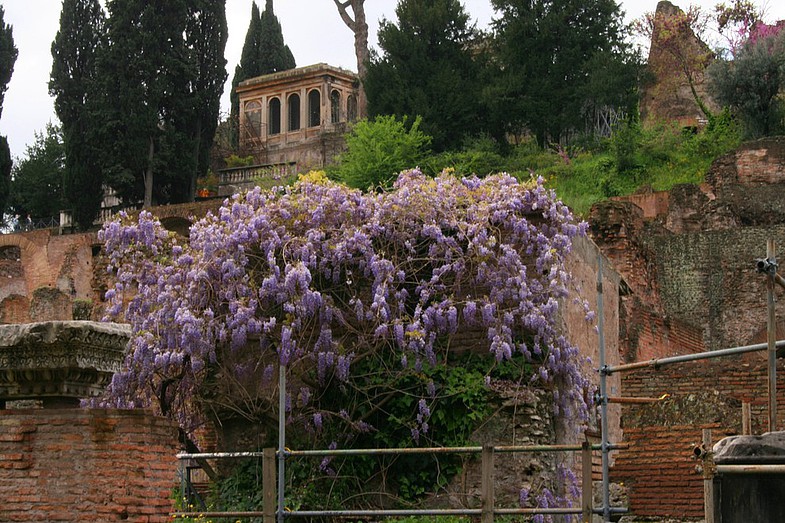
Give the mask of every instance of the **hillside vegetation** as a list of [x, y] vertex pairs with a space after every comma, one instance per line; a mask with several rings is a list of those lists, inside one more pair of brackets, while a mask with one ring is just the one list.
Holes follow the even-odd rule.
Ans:
[[[362, 189], [390, 186], [395, 178], [396, 158], [411, 166], [418, 165], [424, 173], [435, 176], [447, 168], [457, 176], [482, 176], [504, 171], [524, 181], [533, 175], [543, 177], [547, 186], [556, 190], [558, 196], [578, 215], [585, 215], [594, 203], [610, 197], [628, 195], [647, 187], [656, 190], [666, 190], [680, 183], [701, 183], [713, 160], [737, 147], [741, 142], [741, 133], [736, 122], [726, 111], [717, 116], [703, 129], [683, 129], [672, 123], [661, 123], [642, 126], [635, 122], [625, 124], [616, 129], [610, 138], [580, 138], [565, 146], [554, 144], [543, 149], [532, 140], [524, 140], [503, 150], [492, 139], [479, 139], [468, 143], [463, 149], [435, 154], [427, 152], [427, 137], [419, 139], [422, 147], [407, 147], [408, 154], [402, 156], [400, 142], [409, 144], [413, 139], [400, 129], [395, 133], [386, 132], [395, 121], [385, 117], [356, 125], [349, 137], [349, 150], [339, 163], [327, 168], [330, 177]], [[366, 134], [373, 137], [373, 147], [365, 146], [363, 138], [351, 135]], [[377, 173], [377, 176], [355, 177], [356, 172]], [[410, 132], [421, 134], [414, 126]]]

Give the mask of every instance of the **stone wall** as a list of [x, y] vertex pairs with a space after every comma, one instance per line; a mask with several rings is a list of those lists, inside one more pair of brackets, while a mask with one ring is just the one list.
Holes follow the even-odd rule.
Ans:
[[[745, 143], [736, 151], [716, 160], [707, 174], [704, 185], [679, 185], [668, 192], [633, 196], [600, 203], [593, 208], [590, 217], [592, 237], [612, 262], [630, 288], [630, 294], [622, 299], [621, 330], [623, 356], [631, 362], [642, 356], [662, 357], [679, 353], [744, 345], [758, 338], [766, 323], [765, 278], [755, 272], [755, 259], [765, 257], [767, 239], [775, 239], [781, 251], [785, 248], [785, 201], [781, 196], [785, 190], [785, 136]], [[647, 327], [641, 324], [641, 318], [650, 318], [649, 324], [669, 326], [668, 339], [673, 340], [673, 329], [677, 328], [688, 344], [672, 347], [652, 337], [654, 345], [641, 346], [639, 333], [645, 333]], [[702, 344], [693, 343], [695, 331], [700, 333]]]
[[[662, 309], [669, 316], [702, 329], [705, 348], [712, 350], [749, 344], [766, 325], [767, 318], [765, 277], [755, 271], [755, 258], [765, 258], [767, 238], [775, 239], [780, 247], [785, 246], [785, 225], [766, 227], [748, 227], [736, 229], [654, 237], [649, 241], [655, 256]], [[781, 304], [777, 308], [780, 319], [785, 310]]]
[[171, 520], [172, 492], [176, 484], [177, 429], [171, 422], [140, 411], [60, 409], [0, 410], [0, 522], [97, 522], [124, 521], [144, 523], [163, 523]]

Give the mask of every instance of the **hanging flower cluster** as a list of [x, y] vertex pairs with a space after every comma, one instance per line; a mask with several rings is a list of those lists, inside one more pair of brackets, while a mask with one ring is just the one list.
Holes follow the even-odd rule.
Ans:
[[[185, 426], [216, 394], [217, 383], [243, 385], [244, 399], [232, 408], [251, 410], [259, 407], [260, 390], [270, 386], [279, 363], [295, 374], [313, 376], [291, 387], [286, 409], [312, 408], [309, 418], [320, 429], [317, 388], [329, 380], [351, 381], [353, 364], [373, 351], [390, 351], [403, 369], [417, 369], [436, 360], [449, 344], [459, 344], [462, 332], [480, 332], [484, 347], [499, 362], [519, 353], [538, 368], [533, 379], [555, 390], [556, 410], [575, 419], [585, 419], [588, 381], [582, 374], [580, 353], [557, 329], [558, 304], [567, 294], [569, 277], [563, 265], [575, 236], [585, 234], [586, 223], [577, 223], [568, 208], [538, 179], [523, 184], [508, 175], [459, 179], [447, 172], [433, 179], [414, 169], [401, 174], [392, 191], [366, 194], [329, 181], [320, 173], [310, 173], [292, 187], [264, 192], [258, 189], [228, 199], [216, 214], [209, 214], [192, 226], [188, 241], [168, 233], [152, 215], [143, 211], [135, 221], [122, 214], [100, 231], [117, 283], [107, 293], [111, 317], [123, 316], [132, 325], [133, 335], [124, 370], [115, 376], [109, 392], [116, 406], [157, 405], [164, 413], [178, 415]], [[424, 398], [419, 404], [412, 434], [428, 430], [429, 409]]]

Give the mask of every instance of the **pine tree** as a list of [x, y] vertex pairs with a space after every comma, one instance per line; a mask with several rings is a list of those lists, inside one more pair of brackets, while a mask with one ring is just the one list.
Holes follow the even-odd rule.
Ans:
[[[13, 41], [12, 27], [4, 22], [4, 9], [0, 5], [0, 117], [2, 114], [2, 110], [5, 92], [12, 75], [14, 66], [18, 53]], [[10, 189], [10, 179], [12, 164], [8, 143], [5, 136], [0, 136], [0, 216], [5, 209]]]
[[397, 23], [383, 21], [379, 30], [379, 44], [383, 54], [370, 62], [364, 86], [368, 97], [368, 110], [371, 115], [390, 114], [405, 115], [412, 123], [418, 115], [422, 117], [422, 131], [431, 136], [434, 149], [441, 150], [460, 146], [465, 136], [480, 133], [481, 123], [479, 102], [481, 86], [480, 68], [472, 56], [477, 33], [459, 0], [401, 0], [396, 9]]
[[49, 92], [55, 99], [55, 110], [62, 125], [63, 146], [65, 154], [64, 177], [65, 198], [72, 211], [75, 223], [82, 229], [90, 228], [99, 211], [103, 195], [103, 179], [96, 130], [99, 126], [96, 116], [98, 92], [97, 78], [98, 72], [98, 54], [105, 44], [104, 31], [105, 17], [98, 0], [64, 0], [60, 18], [60, 28], [52, 44], [53, 63], [49, 85]]
[[283, 71], [295, 68], [296, 64], [293, 54], [284, 42], [281, 26], [273, 11], [273, 0], [266, 0], [265, 11], [261, 15], [255, 2], [252, 3], [251, 17], [242, 52], [240, 62], [236, 67], [230, 95], [231, 103], [231, 121], [235, 123], [232, 138], [233, 145], [237, 147], [239, 135], [237, 127], [239, 120], [239, 98], [236, 92], [237, 86], [244, 80], [267, 74]]
[[[583, 129], [585, 111], [601, 93], [606, 102], [615, 100], [617, 104], [627, 104], [637, 81], [636, 74], [625, 74], [626, 84], [613, 86], [595, 81], [598, 74], [610, 78], [608, 71], [615, 71], [614, 78], [623, 70], [635, 69], [638, 65], [624, 39], [625, 34], [620, 7], [615, 0], [491, 0], [500, 17], [494, 22], [500, 76], [489, 88], [493, 95], [488, 98], [495, 103], [490, 113], [500, 120], [497, 125], [510, 132], [530, 131], [542, 146], [565, 137], [570, 131]], [[613, 87], [614, 93], [586, 92], [587, 84], [608, 92]]]

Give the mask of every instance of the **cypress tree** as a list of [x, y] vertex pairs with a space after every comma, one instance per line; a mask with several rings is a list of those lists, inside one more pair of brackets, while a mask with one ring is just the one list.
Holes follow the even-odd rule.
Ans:
[[196, 162], [196, 171], [190, 180], [185, 200], [193, 200], [195, 193], [195, 182], [197, 177], [203, 176], [208, 172], [210, 161], [210, 152], [218, 124], [221, 97], [227, 76], [224, 53], [228, 35], [228, 30], [225, 9], [225, 0], [198, 0], [190, 3], [190, 10], [186, 32], [187, 43], [197, 67], [197, 76], [192, 85], [194, 124], [191, 130]]
[[292, 69], [296, 67], [295, 59], [290, 49], [284, 42], [281, 26], [273, 11], [273, 0], [266, 0], [265, 10], [262, 12], [259, 23], [258, 50], [258, 70], [252, 77]]
[[[2, 114], [2, 108], [5, 94], [12, 75], [14, 66], [18, 53], [13, 41], [12, 27], [4, 22], [4, 9], [0, 5], [0, 117]], [[12, 164], [9, 147], [6, 137], [0, 135], [0, 216], [5, 209], [10, 189], [10, 179]]]
[[193, 123], [194, 105], [191, 86], [197, 76], [197, 68], [185, 40], [189, 12], [186, 0], [110, 0], [107, 4], [109, 15], [107, 26], [108, 45], [99, 58], [100, 77], [102, 81], [101, 128], [105, 174], [109, 183], [126, 202], [143, 201], [145, 206], [180, 201], [183, 197], [183, 186], [190, 186], [190, 177], [195, 175], [196, 169], [193, 140], [186, 132]]
[[241, 81], [254, 77], [295, 68], [296, 64], [293, 54], [284, 41], [281, 26], [273, 11], [273, 0], [266, 0], [265, 11], [261, 15], [255, 2], [252, 3], [251, 17], [242, 52], [240, 62], [236, 67], [230, 95], [231, 103], [231, 121], [234, 123], [232, 137], [233, 146], [237, 147], [239, 134], [237, 128], [239, 121], [239, 98], [235, 90]]
[[82, 229], [90, 228], [99, 211], [103, 194], [103, 179], [96, 130], [100, 125], [96, 119], [97, 97], [98, 54], [105, 42], [104, 35], [105, 16], [98, 0], [63, 0], [59, 30], [51, 46], [53, 63], [48, 90], [55, 99], [55, 110], [61, 123], [65, 160], [63, 180], [66, 201], [71, 208], [75, 223]]

